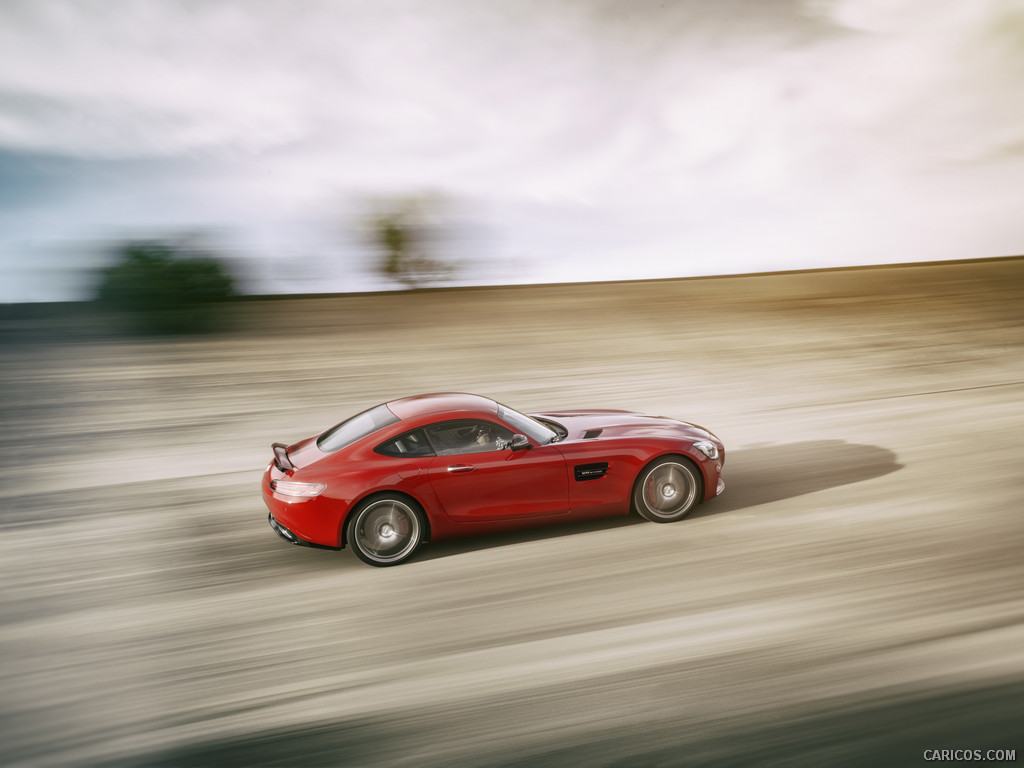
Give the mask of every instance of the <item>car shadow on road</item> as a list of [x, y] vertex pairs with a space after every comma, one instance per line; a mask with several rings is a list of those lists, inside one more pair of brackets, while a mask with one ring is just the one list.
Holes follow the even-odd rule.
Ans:
[[797, 497], [811, 493], [882, 477], [902, 468], [895, 453], [883, 447], [851, 443], [841, 440], [822, 440], [791, 443], [755, 445], [727, 453], [724, 474], [726, 489], [723, 496], [697, 509], [691, 517], [701, 517], [730, 512]]
[[[894, 452], [879, 446], [850, 443], [839, 439], [778, 444], [757, 445], [727, 452], [725, 470], [726, 490], [722, 496], [697, 508], [690, 519], [702, 518], [755, 507], [845, 485], [867, 481], [889, 474], [903, 468]], [[423, 548], [416, 556], [416, 560], [429, 560], [465, 552], [626, 526], [646, 522], [635, 515], [553, 525], [520, 531], [433, 543]]]

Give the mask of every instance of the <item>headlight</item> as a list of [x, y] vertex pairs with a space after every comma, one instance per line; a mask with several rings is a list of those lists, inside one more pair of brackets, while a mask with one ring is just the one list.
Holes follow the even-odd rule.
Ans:
[[309, 483], [275, 480], [270, 483], [270, 488], [275, 492], [284, 495], [300, 497], [315, 497], [322, 493], [326, 488], [326, 484], [316, 483], [317, 484]]
[[718, 458], [718, 448], [714, 443], [704, 440], [694, 441], [693, 446], [700, 451], [708, 458], [714, 460]]

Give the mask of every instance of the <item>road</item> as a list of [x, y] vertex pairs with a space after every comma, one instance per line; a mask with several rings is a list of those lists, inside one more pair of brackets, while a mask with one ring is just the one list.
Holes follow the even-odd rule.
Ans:
[[[233, 307], [227, 332], [197, 339], [126, 340], [94, 332], [87, 319], [3, 316], [0, 390], [5, 448], [0, 511], [0, 763], [11, 766], [146, 765], [572, 766], [920, 764], [927, 748], [1024, 749], [1024, 258], [953, 264], [641, 283], [472, 289], [245, 302]], [[290, 547], [270, 532], [257, 487], [273, 441], [295, 441], [377, 402], [413, 393], [450, 390], [483, 393], [522, 410], [581, 406], [625, 408], [692, 420], [713, 429], [727, 445], [726, 493], [678, 525], [657, 525], [621, 519], [427, 546], [406, 566], [377, 570], [344, 553]]]

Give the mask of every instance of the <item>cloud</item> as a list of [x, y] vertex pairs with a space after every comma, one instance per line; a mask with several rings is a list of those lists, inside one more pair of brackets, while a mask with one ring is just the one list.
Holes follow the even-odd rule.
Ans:
[[[487, 3], [399, 0], [286, 2], [226, 0], [133, 2], [10, 0], [0, 5], [0, 151], [84, 160], [75, 173], [122, 173], [110, 190], [126, 199], [101, 206], [64, 195], [61, 219], [97, 232], [167, 220], [221, 222], [270, 253], [306, 237], [298, 249], [325, 250], [333, 213], [361, 195], [436, 188], [488, 210], [491, 251], [569, 273], [587, 258], [649, 276], [705, 269], [727, 271], [935, 256], [994, 255], [1021, 250], [1014, 175], [1024, 140], [1024, 5], [1018, 0], [733, 0], [721, 3], [588, 0], [497, 0]], [[961, 211], [970, 211], [976, 225], [956, 222]], [[679, 253], [704, 254], [701, 260], [681, 261]]]
[[[621, 163], [650, 160], [636, 142], [653, 144], [649, 154], [669, 152], [671, 165], [699, 169], [728, 153], [757, 154], [754, 165], [779, 164], [778, 152], [798, 161], [812, 144], [869, 140], [922, 154], [955, 143], [967, 154], [1020, 140], [1022, 101], [1005, 98], [1021, 81], [1019, 2], [938, 3], [922, 0], [838, 0], [834, 3], [732, 2], [711, 11], [707, 3], [648, 3], [568, 2], [431, 3], [430, 12], [413, 2], [126, 2], [42, 2], [4, 3], [0, 19], [0, 145], [8, 149], [99, 157], [168, 156], [193, 153], [255, 154], [304, 145], [340, 157], [390, 157], [416, 164], [432, 153], [471, 167], [538, 157], [557, 167], [564, 156], [569, 174], [591, 152], [599, 165], [616, 153]], [[791, 131], [790, 141], [772, 131]], [[581, 188], [593, 179], [583, 172]]]

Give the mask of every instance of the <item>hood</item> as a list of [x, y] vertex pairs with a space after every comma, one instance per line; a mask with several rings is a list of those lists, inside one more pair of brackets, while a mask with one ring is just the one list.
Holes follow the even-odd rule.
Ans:
[[571, 440], [627, 436], [643, 436], [686, 437], [695, 439], [708, 438], [718, 440], [713, 434], [700, 426], [667, 417], [651, 416], [629, 411], [597, 409], [590, 410], [564, 410], [530, 414], [536, 417], [544, 418], [560, 423], [569, 433], [565, 440]]

